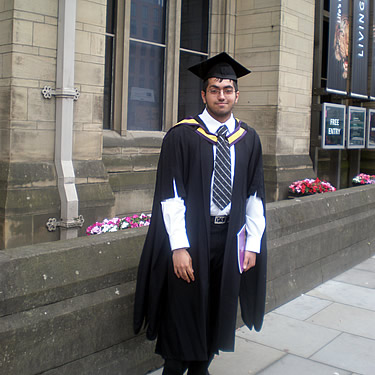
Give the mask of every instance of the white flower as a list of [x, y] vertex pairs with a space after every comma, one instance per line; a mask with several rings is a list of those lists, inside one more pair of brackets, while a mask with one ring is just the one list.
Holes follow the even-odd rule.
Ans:
[[125, 229], [129, 227], [130, 225], [128, 222], [124, 221], [121, 225], [120, 229], [121, 227], [121, 229]]

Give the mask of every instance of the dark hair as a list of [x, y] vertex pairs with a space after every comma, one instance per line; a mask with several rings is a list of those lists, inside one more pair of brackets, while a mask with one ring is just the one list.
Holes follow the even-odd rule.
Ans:
[[[203, 92], [204, 90], [205, 94], [208, 86], [208, 79], [206, 79], [205, 81], [204, 79], [202, 90]], [[236, 92], [238, 91], [238, 84], [237, 80], [230, 80], [232, 81]], [[218, 82], [222, 82], [224, 80], [220, 78], [216, 78], [220, 81]]]

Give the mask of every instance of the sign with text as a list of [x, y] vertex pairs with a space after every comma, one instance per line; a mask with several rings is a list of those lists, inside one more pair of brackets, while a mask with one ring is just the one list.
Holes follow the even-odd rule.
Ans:
[[365, 133], [366, 113], [366, 109], [360, 107], [348, 106], [348, 120], [347, 143], [347, 149], [357, 149], [365, 147]]
[[[372, 28], [371, 30], [372, 34], [372, 51], [371, 70], [371, 74], [370, 93], [370, 98], [375, 101], [375, 11], [373, 11]], [[375, 10], [375, 0], [372, 0], [373, 5], [371, 9]]]
[[348, 64], [349, 43], [350, 39], [349, 14], [349, 0], [331, 0], [330, 5], [329, 37], [328, 44], [328, 60], [327, 83], [327, 91], [340, 94], [347, 94]]
[[322, 148], [327, 149], [343, 149], [345, 146], [345, 132], [346, 106], [337, 104], [327, 103], [323, 103], [322, 120]]
[[355, 97], [366, 98], [368, 97], [368, 61], [369, 39], [369, 27], [370, 5], [370, 0], [353, 0], [353, 31], [352, 54], [351, 86], [351, 96]]
[[367, 130], [366, 139], [366, 147], [370, 149], [374, 149], [375, 147], [375, 110], [371, 109], [368, 112]]

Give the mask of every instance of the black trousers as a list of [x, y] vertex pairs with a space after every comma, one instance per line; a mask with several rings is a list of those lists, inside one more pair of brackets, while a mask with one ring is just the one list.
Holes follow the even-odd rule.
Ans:
[[208, 375], [208, 367], [211, 361], [212, 360], [206, 361], [193, 361], [189, 362], [170, 359], [166, 359], [165, 362], [163, 371], [162, 375], [183, 375], [188, 368], [188, 375]]
[[224, 224], [215, 224], [211, 223], [210, 248], [210, 281], [209, 294], [210, 298], [209, 309], [209, 325], [207, 334], [207, 338], [209, 345], [209, 359], [206, 361], [182, 361], [174, 359], [165, 359], [163, 375], [183, 375], [186, 370], [188, 370], [188, 375], [208, 375], [208, 368], [217, 350], [216, 346], [217, 334], [217, 313], [219, 304], [221, 280], [225, 246], [228, 228], [228, 223]]

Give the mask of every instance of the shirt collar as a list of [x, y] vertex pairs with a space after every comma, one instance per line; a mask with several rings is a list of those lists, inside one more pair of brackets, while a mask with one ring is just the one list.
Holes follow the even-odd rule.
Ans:
[[229, 134], [233, 133], [234, 132], [236, 123], [233, 114], [231, 114], [231, 116], [225, 123], [221, 123], [215, 119], [208, 113], [207, 109], [205, 109], [199, 116], [206, 126], [210, 133], [215, 134], [216, 134], [217, 131], [219, 127], [225, 124], [228, 128]]

